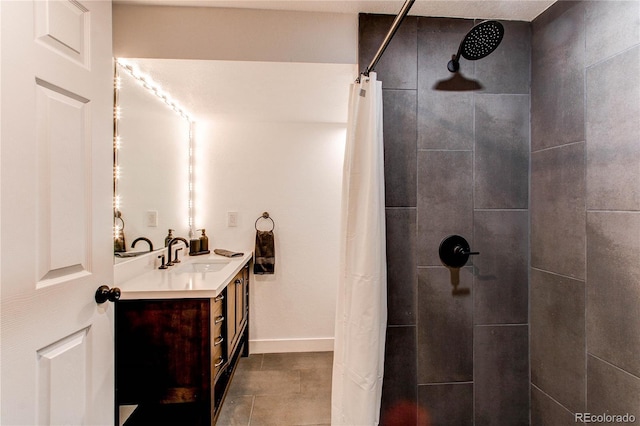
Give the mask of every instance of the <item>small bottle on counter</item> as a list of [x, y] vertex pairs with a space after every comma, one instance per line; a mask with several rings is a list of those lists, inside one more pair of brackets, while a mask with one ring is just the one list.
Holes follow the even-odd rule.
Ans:
[[205, 234], [205, 229], [201, 229], [202, 233], [199, 239], [200, 245], [200, 251], [208, 251], [208, 238]]
[[200, 244], [200, 239], [196, 236], [195, 235], [190, 238], [189, 245], [189, 254], [192, 255], [199, 253], [201, 251]]
[[174, 230], [172, 229], [168, 229], [168, 234], [165, 238], [165, 247], [167, 247], [170, 241], [174, 238], [173, 233]]

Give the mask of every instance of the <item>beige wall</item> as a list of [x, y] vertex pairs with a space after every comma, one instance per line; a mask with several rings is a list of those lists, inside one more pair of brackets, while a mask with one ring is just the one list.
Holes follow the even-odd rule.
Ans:
[[163, 7], [116, 4], [113, 8], [113, 42], [114, 56], [134, 58], [213, 59], [222, 60], [328, 63], [357, 63], [357, 14], [316, 13], [300, 12], [188, 7]]

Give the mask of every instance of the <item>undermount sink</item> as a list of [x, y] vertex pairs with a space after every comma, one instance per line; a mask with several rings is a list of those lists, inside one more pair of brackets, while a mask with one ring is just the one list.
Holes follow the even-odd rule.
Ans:
[[201, 260], [184, 264], [177, 267], [171, 272], [178, 273], [201, 273], [216, 272], [221, 270], [229, 264], [230, 260]]

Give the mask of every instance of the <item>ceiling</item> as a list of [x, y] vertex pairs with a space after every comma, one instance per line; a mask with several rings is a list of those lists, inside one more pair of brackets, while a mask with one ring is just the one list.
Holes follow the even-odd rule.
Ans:
[[[114, 0], [114, 3], [125, 4], [173, 6], [206, 7], [237, 8], [304, 11], [311, 12], [352, 13], [363, 13], [397, 14], [405, 1], [373, 0], [364, 1], [356, 0], [279, 0], [275, 1], [267, 0]], [[496, 19], [531, 21], [549, 7], [556, 0], [509, 0], [503, 1], [481, 0], [474, 1], [452, 0], [416, 0], [409, 14], [419, 16]]]

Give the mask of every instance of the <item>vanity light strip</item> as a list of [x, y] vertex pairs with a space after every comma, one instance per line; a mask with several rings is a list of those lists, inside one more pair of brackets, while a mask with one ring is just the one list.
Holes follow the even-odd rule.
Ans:
[[170, 107], [177, 113], [191, 123], [193, 122], [193, 118], [185, 109], [180, 106], [148, 76], [143, 74], [135, 67], [127, 63], [118, 57], [115, 62], [124, 70], [140, 83], [144, 87], [149, 91], [155, 95]]
[[[188, 204], [188, 217], [189, 237], [195, 236], [194, 215], [194, 192], [193, 188], [194, 180], [194, 175], [193, 171], [195, 161], [193, 153], [194, 149], [194, 121], [190, 113], [180, 106], [148, 76], [141, 73], [139, 69], [120, 58], [116, 58], [115, 63], [123, 70], [129, 74], [145, 88], [156, 96], [183, 118], [187, 120], [189, 124], [189, 173]], [[120, 179], [121, 173], [118, 163], [117, 158], [121, 143], [118, 127], [118, 123], [121, 113], [119, 106], [119, 91], [121, 83], [116, 67], [115, 77], [114, 122], [114, 208], [114, 214], [118, 213], [121, 203], [117, 188], [117, 183]], [[114, 235], [118, 236], [118, 226], [114, 224]]]

